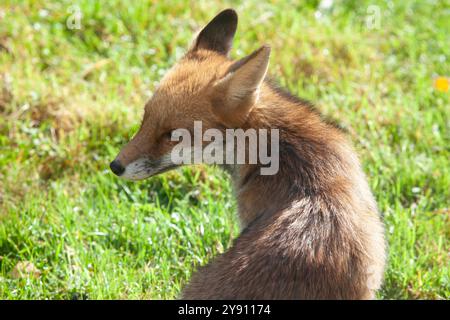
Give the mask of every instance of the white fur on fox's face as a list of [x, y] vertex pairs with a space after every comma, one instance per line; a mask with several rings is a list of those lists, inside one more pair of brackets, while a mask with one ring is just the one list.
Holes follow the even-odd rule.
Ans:
[[140, 158], [130, 163], [125, 167], [125, 171], [119, 177], [129, 180], [142, 180], [163, 172], [168, 171], [178, 166], [172, 162], [170, 155], [165, 155], [160, 158], [156, 160], [152, 160], [146, 157]]

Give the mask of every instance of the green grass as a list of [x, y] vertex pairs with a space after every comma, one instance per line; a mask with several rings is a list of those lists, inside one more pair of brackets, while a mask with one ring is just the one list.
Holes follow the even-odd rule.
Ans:
[[[241, 16], [233, 56], [241, 57], [266, 42], [273, 47], [269, 71], [294, 93], [313, 101], [324, 114], [334, 117], [346, 128], [358, 151], [381, 210], [384, 214], [389, 245], [389, 262], [380, 299], [450, 299], [449, 120], [450, 94], [433, 89], [433, 78], [438, 75], [450, 76], [450, 1], [392, 1], [337, 1], [317, 19], [318, 1], [299, 2], [295, 5], [279, 1], [235, 1], [224, 4], [208, 1], [24, 1], [3, 0], [0, 5], [0, 299], [64, 298], [175, 298], [194, 270], [228, 247], [239, 232], [235, 214], [236, 206], [227, 176], [216, 168], [202, 166], [171, 172], [140, 183], [125, 182], [114, 177], [108, 170], [108, 164], [138, 127], [145, 103], [160, 78], [189, 45], [193, 33], [224, 7], [235, 7]], [[81, 30], [70, 30], [65, 25], [72, 2], [82, 10]], [[366, 22], [368, 5], [378, 5], [381, 15], [380, 28], [368, 28]], [[30, 261], [40, 273], [14, 277], [15, 265]]]

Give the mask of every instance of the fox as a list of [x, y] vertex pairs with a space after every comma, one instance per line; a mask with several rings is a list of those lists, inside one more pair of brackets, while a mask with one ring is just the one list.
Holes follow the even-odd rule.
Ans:
[[184, 55], [163, 77], [145, 107], [142, 123], [136, 134], [120, 151], [110, 165], [112, 172], [123, 179], [142, 180], [179, 167], [184, 164], [173, 163], [170, 154], [178, 142], [171, 139], [174, 130], [180, 127], [192, 132], [195, 121], [201, 121], [204, 130], [213, 128], [223, 132], [228, 129], [279, 129], [279, 168], [277, 174], [265, 175], [260, 173], [261, 163], [228, 164], [220, 165], [230, 175], [236, 199], [241, 231], [230, 248], [196, 271], [189, 282], [181, 291], [180, 299], [302, 299], [374, 299], [382, 284], [386, 258], [386, 247], [383, 221], [357, 155], [345, 132], [326, 120], [310, 103], [291, 94], [277, 84], [267, 75], [271, 50], [270, 46], [263, 45], [248, 56], [235, 60], [229, 57], [238, 23], [238, 15], [234, 9], [226, 9], [214, 17], [197, 35]]

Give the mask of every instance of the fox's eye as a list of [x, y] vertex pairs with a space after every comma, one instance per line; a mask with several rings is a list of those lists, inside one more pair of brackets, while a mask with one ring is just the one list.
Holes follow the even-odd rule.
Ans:
[[175, 130], [170, 130], [166, 132], [162, 135], [162, 139], [166, 141], [171, 141], [172, 133]]

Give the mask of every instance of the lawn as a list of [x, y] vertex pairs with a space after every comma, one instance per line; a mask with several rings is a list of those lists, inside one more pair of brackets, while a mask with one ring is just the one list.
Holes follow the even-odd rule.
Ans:
[[313, 102], [322, 113], [337, 120], [354, 142], [384, 218], [389, 246], [389, 260], [380, 299], [450, 299], [450, 141], [449, 130], [450, 92], [436, 88], [433, 83], [438, 76], [450, 77], [450, 1], [321, 1], [262, 1], [251, 0], [222, 3], [210, 1], [62, 1], [2, 0], [0, 4], [0, 299], [174, 299], [195, 269], [226, 249], [239, 233], [235, 202], [228, 176], [218, 168], [203, 166], [179, 169], [138, 183], [121, 181], [109, 171], [108, 164], [138, 128], [144, 105], [162, 76], [185, 51], [196, 31], [223, 8], [232, 7], [239, 11], [240, 21], [232, 55], [241, 58], [266, 42], [272, 47], [270, 73], [292, 92]]

